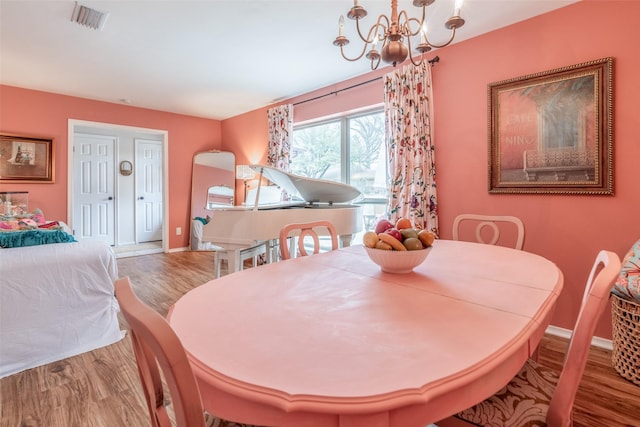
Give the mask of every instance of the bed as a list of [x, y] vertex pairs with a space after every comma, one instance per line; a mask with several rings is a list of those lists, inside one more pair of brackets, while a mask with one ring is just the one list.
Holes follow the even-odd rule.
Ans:
[[116, 258], [110, 246], [103, 242], [95, 241], [79, 241], [81, 242], [48, 244], [36, 246], [0, 249], [0, 378], [28, 369], [76, 355], [117, 342], [125, 335], [120, 329], [117, 314], [119, 310], [114, 294], [113, 282], [117, 277]]

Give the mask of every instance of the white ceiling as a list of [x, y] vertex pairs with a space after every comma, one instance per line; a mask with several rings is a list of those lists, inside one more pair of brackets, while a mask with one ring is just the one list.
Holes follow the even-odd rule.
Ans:
[[[363, 74], [370, 71], [367, 61], [349, 62], [343, 60], [332, 43], [337, 34], [338, 18], [353, 5], [352, 0], [237, 0], [231, 1], [209, 0], [192, 1], [168, 0], [83, 0], [81, 4], [110, 14], [102, 32], [71, 22], [74, 0], [0, 0], [0, 80], [2, 84], [116, 103], [128, 100], [134, 106], [215, 119], [224, 119]], [[571, 4], [578, 0], [465, 0], [461, 14], [467, 24], [457, 31], [456, 42]], [[454, 0], [438, 0], [427, 8], [430, 37], [435, 42], [443, 42], [449, 35], [442, 24], [453, 12]], [[390, 1], [360, 0], [370, 13], [364, 23], [371, 26], [374, 17], [381, 13], [390, 14]], [[353, 21], [347, 19], [346, 25], [352, 53], [362, 48], [350, 31]], [[399, 7], [418, 17], [420, 12], [408, 0], [399, 0]]]

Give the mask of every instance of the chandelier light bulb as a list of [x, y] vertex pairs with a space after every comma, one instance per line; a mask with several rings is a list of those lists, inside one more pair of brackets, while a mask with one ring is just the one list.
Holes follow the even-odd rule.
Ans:
[[457, 0], [455, 1], [454, 10], [454, 16], [460, 16], [461, 9], [463, 4], [464, 0]]

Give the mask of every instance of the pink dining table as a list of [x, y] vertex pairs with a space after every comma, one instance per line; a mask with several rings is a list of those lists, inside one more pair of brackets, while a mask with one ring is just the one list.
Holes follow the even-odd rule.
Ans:
[[556, 265], [539, 255], [502, 247], [437, 239], [427, 259], [410, 274], [383, 273], [359, 245], [317, 255], [273, 263], [231, 274], [204, 284], [188, 292], [175, 303], [167, 318], [183, 343], [197, 379], [206, 410], [222, 418], [264, 426], [319, 427], [422, 427], [451, 415], [490, 396], [510, 380], [536, 348], [548, 325], [563, 284], [563, 275]]

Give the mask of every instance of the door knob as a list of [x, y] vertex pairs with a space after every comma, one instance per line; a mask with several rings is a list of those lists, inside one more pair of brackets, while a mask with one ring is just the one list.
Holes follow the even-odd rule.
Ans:
[[144, 200], [144, 198], [145, 197], [142, 196], [138, 197], [138, 200]]
[[108, 200], [113, 200], [113, 198], [114, 197], [110, 196], [109, 195]]

